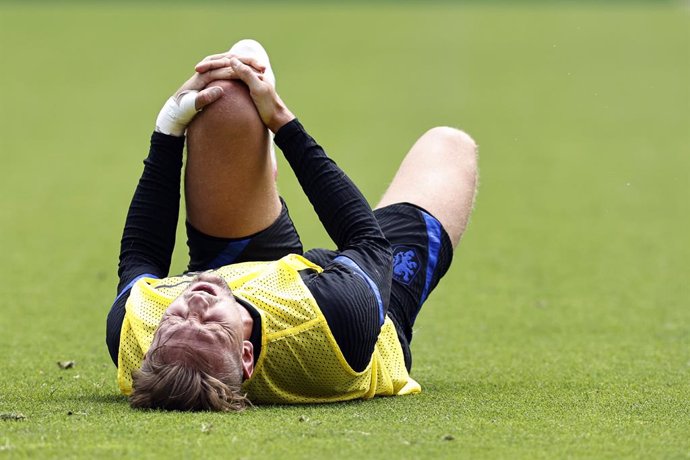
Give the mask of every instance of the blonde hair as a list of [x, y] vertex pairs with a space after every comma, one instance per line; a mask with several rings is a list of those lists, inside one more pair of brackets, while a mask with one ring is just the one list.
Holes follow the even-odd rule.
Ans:
[[[210, 369], [208, 360], [188, 346], [184, 346], [184, 359], [167, 362], [163, 355], [164, 344], [148, 353], [140, 370], [133, 373], [133, 392], [129, 399], [131, 407], [185, 411], [242, 411], [252, 404], [241, 390], [242, 378], [241, 367], [239, 371], [214, 377], [203, 369]], [[228, 358], [227, 369], [238, 369], [233, 365], [232, 359]]]

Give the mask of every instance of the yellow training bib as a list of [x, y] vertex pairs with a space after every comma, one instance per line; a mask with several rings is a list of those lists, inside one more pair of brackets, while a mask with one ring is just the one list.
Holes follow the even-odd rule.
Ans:
[[[243, 387], [251, 401], [257, 403], [318, 403], [373, 397], [377, 395], [399, 395], [421, 392], [419, 384], [410, 377], [405, 367], [402, 350], [392, 321], [386, 317], [369, 364], [363, 372], [353, 372], [342, 354], [318, 305], [300, 277], [299, 271], [306, 269], [322, 272], [322, 268], [298, 255], [289, 255], [275, 262], [249, 262], [225, 266], [213, 271], [227, 282], [234, 295], [252, 304], [261, 315], [261, 352], [252, 377], [244, 382]], [[186, 289], [194, 275], [184, 275], [162, 279], [143, 278], [134, 284], [126, 304], [126, 311], [121, 333], [118, 363], [118, 383], [122, 392], [128, 396], [132, 390], [132, 372], [139, 369], [163, 314], [170, 303]]]

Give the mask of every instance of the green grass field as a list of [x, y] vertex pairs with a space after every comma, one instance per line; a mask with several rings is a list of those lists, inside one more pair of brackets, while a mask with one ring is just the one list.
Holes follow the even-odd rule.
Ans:
[[[555, 458], [686, 458], [690, 456], [690, 14], [688, 2], [549, 6], [543, 3], [481, 5], [364, 3], [338, 7], [315, 4], [240, 6], [220, 2], [97, 6], [85, 3], [0, 3], [0, 255], [0, 458]], [[281, 95], [310, 131], [375, 203], [407, 149], [424, 130], [439, 124], [463, 127], [480, 143], [481, 184], [475, 215], [446, 278], [428, 301], [415, 329], [413, 375], [425, 389], [419, 396], [323, 406], [262, 407], [239, 414], [133, 412], [116, 390], [115, 371], [104, 345], [105, 316], [115, 293], [117, 255], [124, 218], [159, 107], [206, 54], [227, 49], [234, 40], [248, 36], [260, 39], [271, 53]], [[283, 161], [280, 184], [307, 248], [330, 243]], [[186, 263], [183, 243], [175, 254], [173, 271], [182, 271]], [[61, 371], [56, 361], [75, 360], [75, 368]]]

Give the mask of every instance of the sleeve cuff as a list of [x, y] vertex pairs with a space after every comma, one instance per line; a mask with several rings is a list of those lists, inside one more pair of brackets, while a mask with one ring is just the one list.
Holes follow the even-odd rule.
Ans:
[[296, 135], [302, 134], [306, 135], [307, 134], [303, 126], [297, 118], [295, 118], [287, 123], [279, 129], [275, 135], [274, 140], [276, 144], [282, 150], [285, 148], [289, 147]]
[[168, 135], [154, 131], [151, 136], [151, 141], [148, 159], [152, 161], [156, 164], [170, 164], [176, 166], [179, 164], [181, 167], [182, 157], [185, 141], [185, 136], [179, 137]]
[[180, 151], [183, 149], [185, 141], [185, 136], [174, 136], [166, 134], [161, 133], [157, 131], [153, 131], [151, 138], [151, 144], [164, 148], [173, 149], [179, 149]]

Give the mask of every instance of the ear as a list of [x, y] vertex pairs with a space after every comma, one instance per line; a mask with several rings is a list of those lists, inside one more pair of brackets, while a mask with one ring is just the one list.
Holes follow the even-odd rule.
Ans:
[[242, 360], [243, 376], [245, 380], [250, 378], [253, 373], [254, 367], [253, 344], [249, 341], [245, 340], [243, 341], [242, 356]]

